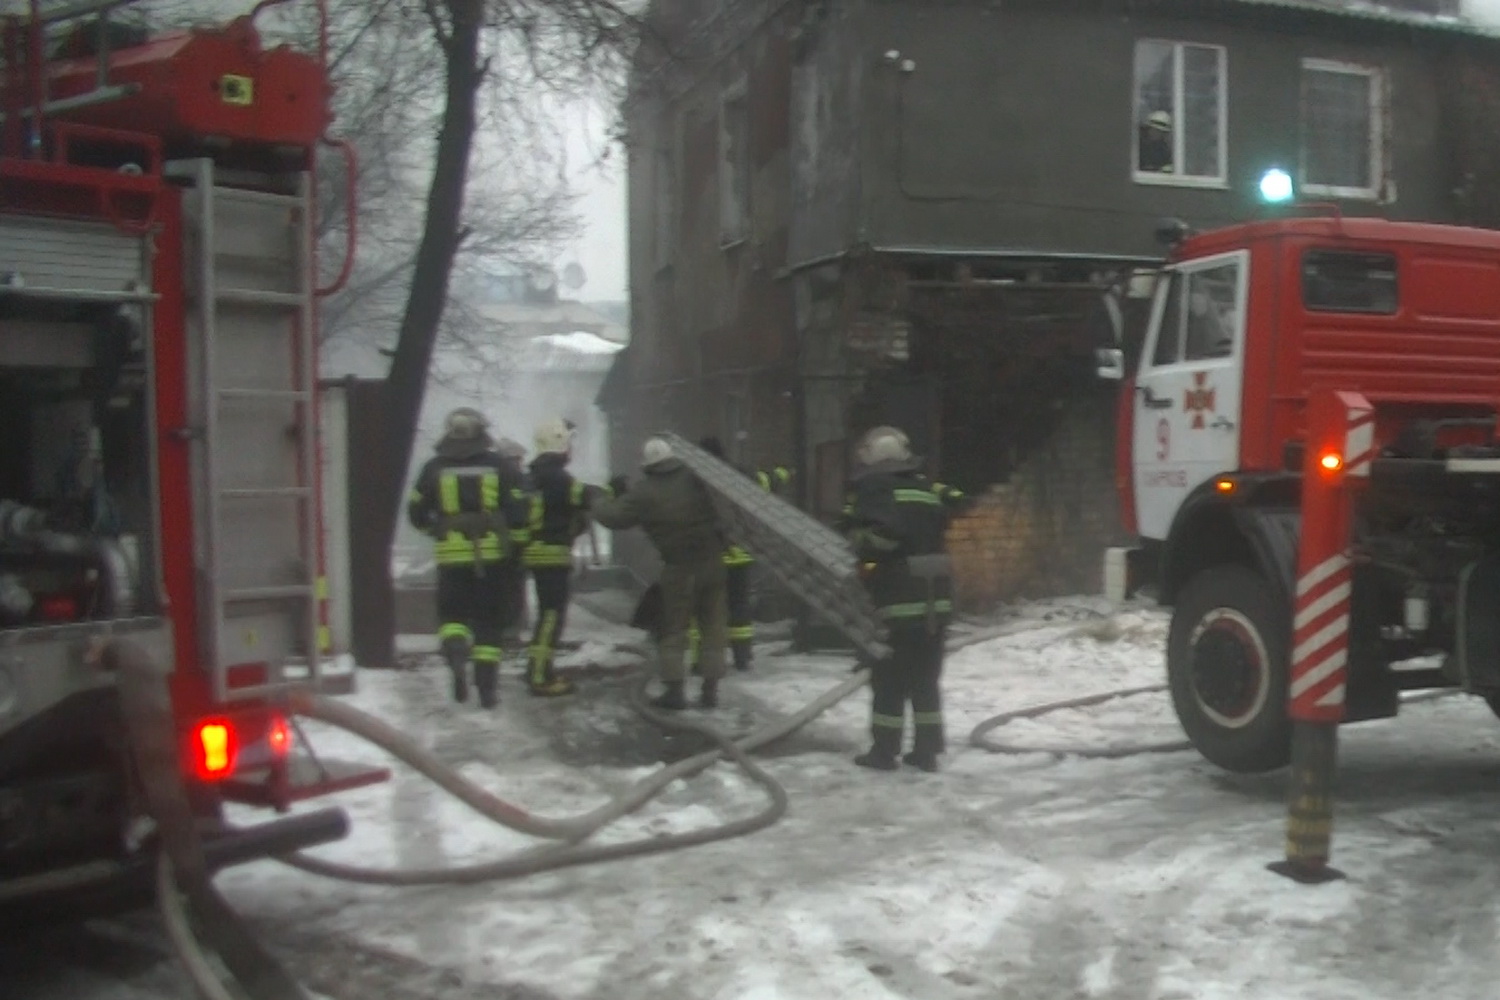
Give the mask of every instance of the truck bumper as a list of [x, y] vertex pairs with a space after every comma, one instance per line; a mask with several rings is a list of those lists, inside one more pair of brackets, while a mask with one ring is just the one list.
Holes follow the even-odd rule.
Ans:
[[[123, 912], [149, 905], [154, 897], [156, 854], [147, 848], [122, 861], [95, 862], [68, 869], [0, 881], [0, 928], [23, 926], [40, 920], [69, 922]], [[242, 828], [229, 829], [203, 837], [202, 850], [209, 869], [215, 871], [336, 841], [348, 835], [349, 821], [342, 809], [329, 808]]]

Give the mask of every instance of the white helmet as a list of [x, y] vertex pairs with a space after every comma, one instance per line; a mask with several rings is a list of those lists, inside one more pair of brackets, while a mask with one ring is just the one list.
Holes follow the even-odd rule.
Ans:
[[444, 436], [457, 440], [475, 440], [485, 436], [489, 427], [489, 422], [478, 410], [468, 407], [459, 407], [450, 412], [445, 419]]
[[897, 428], [889, 426], [879, 426], [868, 431], [861, 439], [856, 448], [856, 457], [862, 465], [869, 466], [885, 462], [902, 462], [911, 460], [912, 454], [909, 440], [906, 434]]
[[535, 449], [538, 454], [554, 453], [559, 454], [566, 454], [570, 452], [572, 443], [572, 432], [567, 423], [559, 417], [542, 423], [535, 431]]
[[643, 449], [643, 467], [649, 467], [665, 461], [673, 457], [672, 449], [666, 441], [660, 438], [651, 438], [645, 442]]

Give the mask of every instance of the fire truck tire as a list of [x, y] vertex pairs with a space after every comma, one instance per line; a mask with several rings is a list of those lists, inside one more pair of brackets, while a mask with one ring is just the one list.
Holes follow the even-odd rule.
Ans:
[[1261, 773], [1285, 766], [1289, 760], [1291, 724], [1285, 708], [1289, 680], [1288, 653], [1290, 613], [1270, 583], [1252, 569], [1237, 565], [1220, 565], [1199, 572], [1182, 589], [1171, 621], [1167, 653], [1169, 686], [1176, 714], [1194, 747], [1208, 760], [1234, 773]]

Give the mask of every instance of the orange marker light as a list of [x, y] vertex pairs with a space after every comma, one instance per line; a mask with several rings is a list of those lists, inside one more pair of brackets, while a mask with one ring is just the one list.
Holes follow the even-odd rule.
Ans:
[[1342, 456], [1335, 452], [1330, 452], [1322, 455], [1319, 461], [1320, 466], [1324, 471], [1331, 472], [1337, 472], [1343, 467], [1343, 461]]
[[225, 720], [213, 720], [200, 723], [194, 733], [195, 760], [199, 777], [205, 780], [214, 780], [228, 776], [232, 769], [237, 751], [236, 735], [231, 725]]
[[271, 722], [267, 735], [267, 741], [274, 755], [279, 758], [285, 758], [291, 749], [292, 741], [292, 729], [284, 717], [276, 716]]
[[1236, 485], [1234, 481], [1230, 479], [1218, 479], [1215, 484], [1217, 491], [1223, 494], [1230, 494], [1235, 491]]

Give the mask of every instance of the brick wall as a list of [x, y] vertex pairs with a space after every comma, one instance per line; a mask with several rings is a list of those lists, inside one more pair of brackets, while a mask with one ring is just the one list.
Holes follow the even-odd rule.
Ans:
[[1049, 439], [1022, 462], [1006, 484], [990, 487], [970, 514], [955, 521], [949, 533], [949, 549], [954, 559], [958, 603], [963, 610], [983, 610], [1016, 598], [1099, 592], [1101, 584], [1103, 548], [1120, 542], [1122, 533], [1113, 483], [1114, 443], [1114, 404], [1111, 396], [1102, 392], [1069, 402]]

